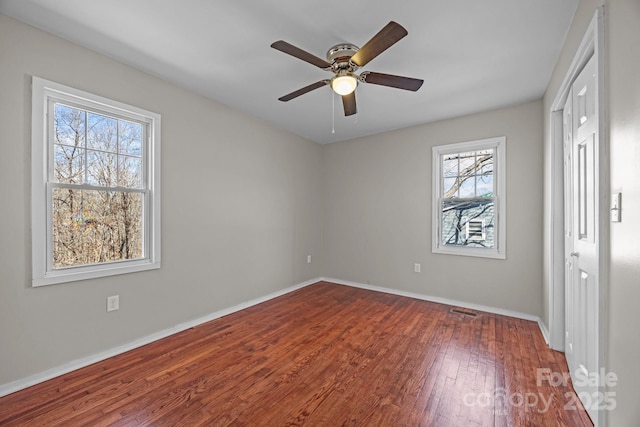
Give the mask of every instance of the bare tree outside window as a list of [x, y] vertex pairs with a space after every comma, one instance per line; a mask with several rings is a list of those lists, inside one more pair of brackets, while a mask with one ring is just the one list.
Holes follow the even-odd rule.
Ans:
[[441, 244], [452, 246], [465, 246], [489, 248], [493, 248], [495, 244], [494, 223], [495, 195], [494, 182], [494, 149], [447, 154], [442, 156], [441, 163], [442, 176], [441, 223]]
[[53, 267], [58, 268], [143, 258], [144, 233], [143, 222], [143, 162], [142, 157], [144, 128], [142, 124], [103, 115], [55, 102], [53, 110], [53, 185], [52, 194]]

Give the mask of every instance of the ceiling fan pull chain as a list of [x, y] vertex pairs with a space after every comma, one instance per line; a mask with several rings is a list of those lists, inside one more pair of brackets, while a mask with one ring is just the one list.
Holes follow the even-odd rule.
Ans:
[[335, 94], [332, 90], [331, 92], [331, 96], [332, 112], [332, 134], [335, 134]]

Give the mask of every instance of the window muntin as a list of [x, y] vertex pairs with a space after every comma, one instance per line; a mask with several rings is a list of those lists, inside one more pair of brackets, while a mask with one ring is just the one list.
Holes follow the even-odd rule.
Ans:
[[160, 267], [160, 169], [160, 116], [144, 110], [34, 77], [33, 82], [33, 175], [32, 190], [33, 212], [33, 285], [38, 286], [156, 268]]
[[478, 141], [433, 147], [434, 199], [433, 225], [434, 233], [433, 252], [504, 258], [504, 232], [500, 227], [504, 227], [503, 197], [505, 191], [500, 189], [504, 186], [504, 137]]

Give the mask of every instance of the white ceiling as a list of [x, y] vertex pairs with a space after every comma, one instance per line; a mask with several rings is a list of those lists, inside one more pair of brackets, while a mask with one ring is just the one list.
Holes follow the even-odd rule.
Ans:
[[[563, 43], [578, 0], [405, 0], [398, 1], [346, 0], [253, 0], [0, 0], [0, 12], [77, 43], [319, 143], [334, 142], [520, 103], [541, 98]], [[357, 89], [358, 114], [344, 118], [340, 99], [326, 86], [285, 103], [276, 100], [281, 96], [314, 82], [331, 77], [330, 73], [271, 48], [271, 42], [282, 39], [324, 59], [329, 47], [345, 41], [361, 46], [391, 20], [398, 22], [409, 31], [407, 36], [360, 70], [395, 74], [424, 79], [425, 83], [417, 93], [369, 84], [360, 84]]]

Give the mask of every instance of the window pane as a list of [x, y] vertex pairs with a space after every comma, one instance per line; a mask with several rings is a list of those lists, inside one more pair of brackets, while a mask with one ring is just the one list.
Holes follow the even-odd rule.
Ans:
[[493, 197], [494, 193], [493, 182], [493, 175], [489, 175], [483, 176], [481, 175], [476, 178], [476, 185], [477, 197]]
[[460, 174], [463, 175], [470, 173], [475, 174], [474, 164], [475, 162], [475, 152], [467, 152], [461, 153], [459, 155], [460, 160], [460, 164], [459, 168], [460, 170]]
[[119, 156], [119, 178], [118, 185], [122, 187], [133, 188], [142, 188], [142, 159], [138, 157], [124, 156]]
[[445, 198], [458, 197], [457, 184], [456, 186], [457, 181], [457, 177], [453, 178], [444, 178], [443, 181], [444, 188], [443, 189]]
[[481, 166], [478, 173], [484, 175], [493, 174], [493, 155], [491, 154], [492, 155], [479, 156], [479, 160], [481, 164]]
[[122, 154], [127, 154], [137, 156], [142, 156], [142, 124], [130, 122], [129, 121], [119, 120], [119, 152]]
[[143, 223], [142, 218], [143, 194], [119, 192], [54, 188], [52, 196], [53, 202], [53, 263], [55, 268], [67, 267], [125, 260], [138, 259], [143, 258]]
[[85, 111], [55, 103], [54, 108], [54, 127], [55, 143], [84, 148], [85, 144]]
[[446, 177], [458, 176], [458, 158], [456, 154], [452, 156], [444, 156], [442, 168], [443, 168], [443, 176]]
[[59, 183], [82, 184], [83, 182], [84, 166], [84, 156], [85, 150], [74, 146], [70, 146], [54, 144], [53, 162], [54, 172], [54, 181]]
[[109, 187], [117, 185], [117, 173], [116, 154], [107, 152], [88, 150], [87, 159], [87, 182], [92, 185]]
[[464, 181], [460, 184], [459, 195], [460, 198], [471, 198], [475, 197], [475, 176], [463, 177]]
[[[442, 221], [441, 225], [442, 231], [442, 245], [494, 248], [494, 199], [489, 199], [485, 201], [460, 201], [442, 200]], [[484, 220], [485, 240], [467, 240], [466, 225], [469, 220]]]
[[117, 120], [113, 118], [89, 112], [87, 114], [88, 129], [87, 136], [87, 146], [92, 149], [115, 152], [117, 147]]

